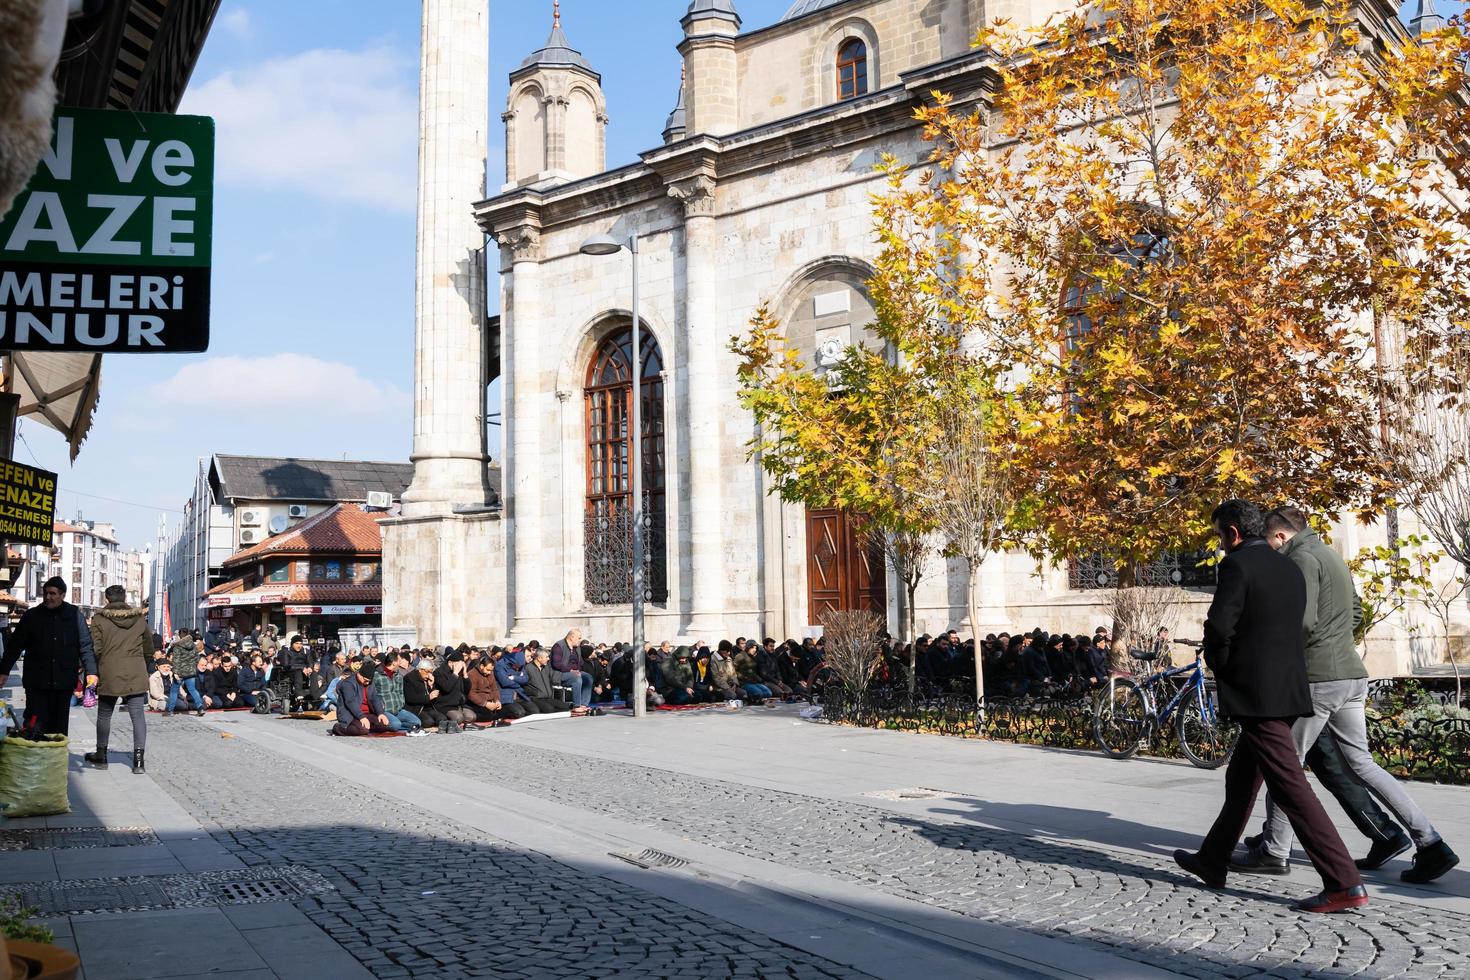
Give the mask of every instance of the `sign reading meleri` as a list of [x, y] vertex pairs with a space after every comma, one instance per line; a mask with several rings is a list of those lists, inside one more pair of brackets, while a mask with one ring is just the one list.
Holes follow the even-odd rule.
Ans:
[[215, 122], [207, 117], [59, 108], [54, 120], [53, 144], [23, 192], [0, 222], [0, 349], [34, 351], [123, 352], [199, 352], [208, 348]]

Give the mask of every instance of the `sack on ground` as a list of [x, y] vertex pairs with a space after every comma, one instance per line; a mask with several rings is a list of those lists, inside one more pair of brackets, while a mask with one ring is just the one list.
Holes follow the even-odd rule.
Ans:
[[64, 735], [44, 735], [37, 741], [13, 734], [0, 742], [0, 812], [7, 818], [63, 814], [69, 812], [67, 778], [69, 762], [69, 739]]

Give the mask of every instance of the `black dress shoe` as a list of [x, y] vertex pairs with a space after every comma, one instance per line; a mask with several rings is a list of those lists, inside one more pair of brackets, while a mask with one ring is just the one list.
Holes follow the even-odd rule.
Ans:
[[1299, 911], [1322, 914], [1343, 912], [1353, 909], [1365, 907], [1369, 901], [1365, 886], [1360, 884], [1344, 891], [1329, 892], [1324, 891], [1294, 904], [1293, 908]]
[[1434, 881], [1459, 864], [1459, 858], [1450, 847], [1441, 840], [1417, 851], [1411, 868], [1401, 873], [1401, 880], [1409, 883], [1422, 884]]
[[1174, 851], [1173, 857], [1179, 867], [1198, 878], [1209, 887], [1218, 889], [1224, 887], [1226, 883], [1226, 874], [1222, 871], [1215, 871], [1208, 868], [1199, 858], [1197, 854], [1180, 849]]
[[1250, 836], [1242, 838], [1241, 845], [1252, 850], [1259, 850], [1264, 842], [1264, 833]]
[[1290, 866], [1288, 860], [1278, 858], [1259, 848], [1248, 848], [1233, 855], [1228, 865], [1229, 871], [1253, 874], [1276, 875], [1286, 875], [1290, 873]]
[[1376, 870], [1381, 868], [1394, 858], [1408, 850], [1412, 847], [1412, 840], [1406, 835], [1401, 832], [1395, 837], [1387, 841], [1375, 841], [1370, 849], [1368, 855], [1355, 861], [1355, 865], [1361, 870]]

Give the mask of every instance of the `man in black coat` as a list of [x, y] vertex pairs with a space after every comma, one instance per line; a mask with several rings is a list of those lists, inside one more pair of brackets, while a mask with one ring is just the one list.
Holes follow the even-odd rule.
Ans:
[[1264, 516], [1256, 505], [1233, 499], [1217, 507], [1211, 520], [1226, 556], [1219, 566], [1216, 592], [1204, 627], [1204, 657], [1216, 680], [1222, 713], [1242, 726], [1239, 742], [1226, 772], [1225, 802], [1198, 853], [1177, 850], [1175, 862], [1213, 888], [1224, 887], [1229, 860], [1244, 831], [1263, 781], [1290, 823], [1324, 883], [1324, 891], [1296, 904], [1295, 909], [1310, 912], [1337, 912], [1365, 906], [1369, 900], [1356, 866], [1303, 774], [1292, 733], [1292, 722], [1313, 712], [1308, 684], [1302, 623], [1306, 602], [1306, 582], [1293, 561], [1273, 551], [1264, 540]]
[[573, 629], [553, 645], [550, 652], [550, 665], [557, 674], [557, 680], [572, 689], [573, 705], [581, 707], [587, 706], [592, 699], [594, 684], [592, 675], [584, 671], [581, 644], [582, 637], [579, 630]]
[[92, 637], [86, 620], [79, 608], [64, 601], [69, 587], [60, 577], [54, 577], [43, 583], [43, 603], [28, 610], [21, 618], [0, 661], [0, 687], [7, 685], [10, 673], [21, 654], [25, 655], [23, 686], [25, 694], [24, 727], [36, 726], [45, 734], [68, 735], [70, 703], [80, 670], [84, 670], [87, 685], [97, 684], [97, 667]]

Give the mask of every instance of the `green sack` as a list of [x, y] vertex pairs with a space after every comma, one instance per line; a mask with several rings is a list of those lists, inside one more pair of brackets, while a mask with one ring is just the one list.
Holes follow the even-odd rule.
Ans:
[[69, 739], [61, 735], [47, 735], [36, 741], [12, 735], [0, 741], [0, 813], [9, 818], [63, 814], [70, 811], [68, 796]]

